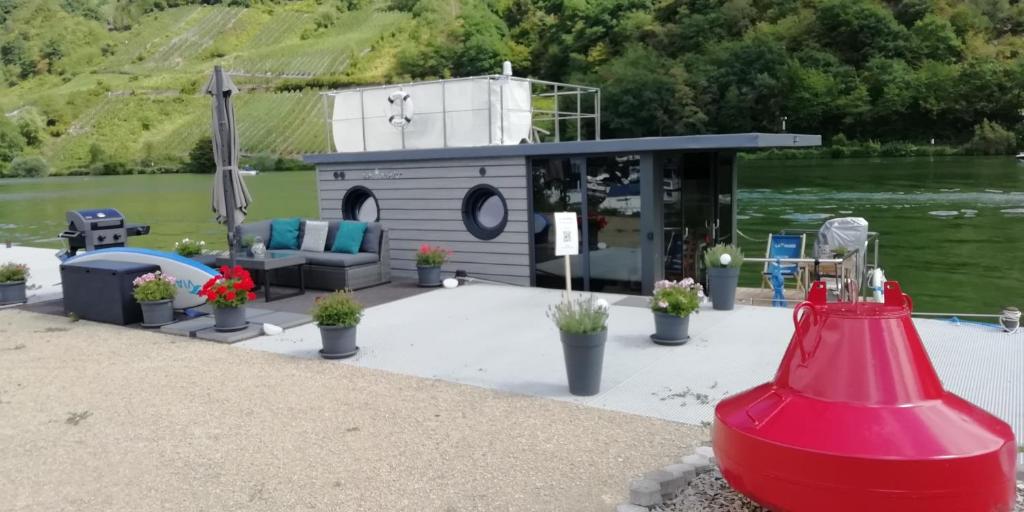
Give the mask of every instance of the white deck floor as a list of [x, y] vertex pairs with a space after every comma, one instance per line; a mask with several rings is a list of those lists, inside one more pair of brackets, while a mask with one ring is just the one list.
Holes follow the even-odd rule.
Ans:
[[[357, 333], [361, 352], [344, 363], [524, 394], [533, 395], [692, 424], [709, 422], [718, 399], [771, 379], [792, 334], [792, 310], [740, 305], [734, 311], [722, 312], [706, 308], [690, 323], [691, 341], [684, 346], [670, 347], [654, 345], [648, 338], [653, 331], [652, 314], [645, 308], [615, 303], [640, 303], [640, 298], [602, 295], [612, 303], [601, 393], [593, 397], [573, 397], [568, 393], [558, 332], [544, 314], [548, 305], [559, 301], [561, 291], [475, 284], [451, 290], [443, 289], [368, 309]], [[994, 328], [932, 320], [914, 320], [935, 365], [947, 388], [1011, 423], [1019, 439], [1024, 439], [1024, 331], [1010, 336]], [[311, 358], [318, 357], [319, 334], [315, 325], [305, 325], [278, 335], [252, 339], [234, 346]]]
[[30, 272], [26, 293], [29, 303], [51, 300], [62, 297], [61, 278], [59, 268], [60, 262], [56, 256], [57, 250], [19, 246], [8, 247], [0, 244], [0, 264], [11, 262], [28, 265]]

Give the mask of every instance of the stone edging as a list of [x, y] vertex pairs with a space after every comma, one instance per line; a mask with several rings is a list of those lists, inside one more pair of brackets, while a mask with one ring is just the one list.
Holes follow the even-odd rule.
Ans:
[[614, 512], [649, 512], [649, 507], [662, 504], [666, 498], [670, 498], [678, 493], [689, 484], [698, 475], [711, 471], [717, 464], [712, 447], [708, 446], [700, 446], [695, 449], [694, 453], [685, 456], [677, 463], [667, 465], [660, 469], [645, 473], [642, 478], [631, 481], [629, 489], [630, 502], [617, 505]]

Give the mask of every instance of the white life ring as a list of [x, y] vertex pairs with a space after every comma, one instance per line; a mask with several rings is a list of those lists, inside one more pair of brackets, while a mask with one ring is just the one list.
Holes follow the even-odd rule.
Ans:
[[390, 107], [390, 114], [388, 118], [388, 123], [397, 128], [403, 128], [412, 122], [414, 114], [414, 105], [409, 93], [404, 91], [396, 91], [389, 95], [388, 100]]

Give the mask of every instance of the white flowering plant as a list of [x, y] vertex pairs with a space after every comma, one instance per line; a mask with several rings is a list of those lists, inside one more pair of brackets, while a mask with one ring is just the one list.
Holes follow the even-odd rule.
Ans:
[[652, 311], [680, 317], [686, 317], [692, 313], [699, 312], [699, 308], [705, 297], [702, 286], [691, 278], [685, 278], [679, 281], [662, 280], [656, 283], [654, 293], [650, 300], [650, 304]]
[[180, 241], [175, 243], [174, 249], [177, 254], [186, 257], [190, 257], [202, 254], [206, 244], [205, 241], [199, 240], [190, 240], [189, 238], [185, 238]]

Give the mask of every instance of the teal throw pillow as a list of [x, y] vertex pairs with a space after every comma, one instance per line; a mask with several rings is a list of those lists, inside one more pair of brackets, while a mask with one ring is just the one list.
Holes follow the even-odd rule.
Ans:
[[268, 248], [272, 250], [279, 249], [290, 249], [295, 250], [299, 249], [299, 231], [301, 223], [301, 219], [297, 217], [288, 219], [272, 219], [270, 240]]
[[332, 252], [355, 254], [359, 252], [367, 226], [367, 223], [344, 221], [339, 226], [337, 233], [336, 233], [332, 248]]

